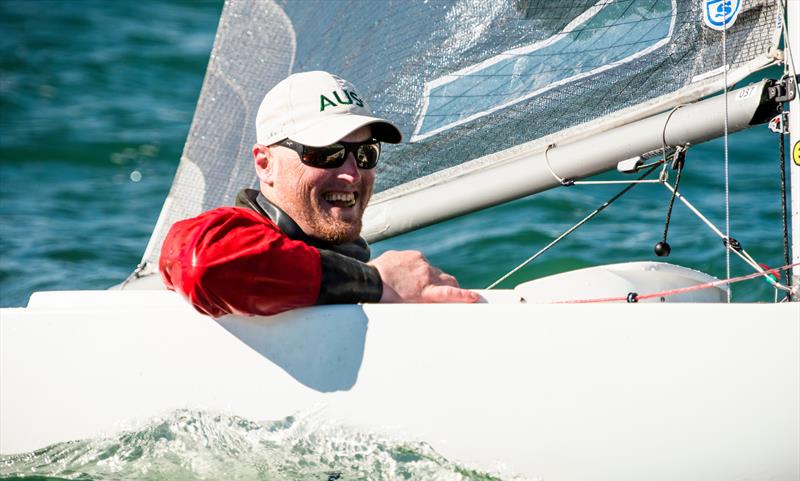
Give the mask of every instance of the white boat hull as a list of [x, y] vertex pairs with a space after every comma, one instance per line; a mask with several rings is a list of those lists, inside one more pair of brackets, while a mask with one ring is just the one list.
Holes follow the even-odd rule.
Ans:
[[758, 479], [797, 480], [800, 470], [800, 304], [668, 304], [558, 305], [516, 303], [513, 291], [491, 292], [489, 305], [388, 305], [334, 306], [303, 309], [270, 318], [225, 317], [218, 322], [196, 313], [174, 293], [159, 290], [36, 293], [26, 309], [3, 309], [0, 324], [0, 453], [26, 452], [57, 442], [108, 435], [175, 409], [194, 408], [231, 413], [255, 420], [272, 420], [313, 410], [332, 422], [400, 438], [425, 441], [448, 459], [487, 470], [502, 465], [510, 472], [551, 480], [628, 479]]

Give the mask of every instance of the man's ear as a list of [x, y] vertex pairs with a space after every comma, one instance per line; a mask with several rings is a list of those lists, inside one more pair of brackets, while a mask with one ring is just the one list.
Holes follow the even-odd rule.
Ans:
[[270, 147], [259, 144], [255, 144], [253, 147], [254, 165], [259, 182], [272, 186], [274, 181], [273, 176], [275, 159]]

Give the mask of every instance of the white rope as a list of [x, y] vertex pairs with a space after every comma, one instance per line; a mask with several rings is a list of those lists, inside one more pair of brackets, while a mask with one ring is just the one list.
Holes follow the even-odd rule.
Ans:
[[666, 140], [666, 131], [670, 120], [672, 116], [675, 112], [687, 104], [678, 104], [670, 111], [665, 120], [662, 129], [662, 155], [664, 159], [664, 162], [666, 162], [667, 154], [667, 148], [668, 148]]
[[560, 184], [565, 186], [567, 185], [571, 185], [571, 183], [565, 179], [556, 174], [551, 165], [549, 159], [548, 153], [551, 148], [555, 147], [555, 144], [548, 144], [544, 152], [545, 163], [549, 171], [552, 175]]
[[544, 247], [504, 275], [488, 286], [486, 289], [492, 289], [500, 283], [524, 267], [544, 253], [594, 217], [605, 209], [631, 189], [638, 183], [645, 183], [644, 179], [654, 171], [658, 164], [650, 166], [650, 170], [641, 175], [637, 181], [627, 182], [629, 185], [623, 189], [586, 216], [580, 221], [564, 232]]
[[[667, 162], [667, 154], [668, 148], [666, 140], [666, 131], [670, 120], [673, 114], [686, 104], [678, 104], [670, 111], [665, 120], [662, 129], [662, 133], [661, 137], [662, 141], [662, 157], [663, 165], [662, 170], [659, 176], [659, 182], [666, 182], [669, 177], [669, 171], [670, 163]], [[671, 151], [673, 162], [678, 152], [678, 148]], [[688, 148], [688, 144], [683, 147]]]
[[634, 184], [657, 183], [661, 183], [661, 181], [657, 179], [651, 180], [620, 180], [598, 181], [575, 181], [573, 185], [602, 185], [625, 184]]
[[[668, 182], [664, 181], [663, 184], [669, 191], [674, 193], [677, 199], [679, 200], [693, 213], [716, 234], [723, 240], [731, 239], [724, 234], [689, 201]], [[725, 243], [728, 256], [732, 252], [738, 256], [747, 264], [754, 269], [757, 273], [765, 274], [768, 272], [742, 247], [739, 249], [734, 248], [728, 240]], [[791, 289], [778, 282], [772, 284], [774, 287], [792, 293]]]
[[[595, 185], [628, 184], [651, 183], [660, 183], [660, 180], [619, 180], [597, 181], [575, 181], [569, 180], [558, 175], [551, 166], [548, 154], [549, 150], [555, 146], [555, 144], [549, 144], [544, 151], [544, 157], [546, 166], [553, 177], [563, 186], [582, 185]], [[652, 164], [642, 166], [637, 169], [637, 172], [657, 164], [661, 162], [657, 162]]]
[[784, 50], [786, 58], [784, 61], [784, 75], [790, 73], [795, 79], [797, 75], [794, 58], [788, 38], [788, 27], [785, 15], [787, 11], [787, 6], [785, 0], [781, 0], [781, 4], [783, 13], [782, 22], [782, 27], [784, 42]]
[[[723, 91], [724, 101], [724, 171], [725, 193], [725, 219], [726, 239], [730, 239], [730, 214], [729, 191], [729, 169], [728, 120], [728, 105], [727, 92], [728, 84], [727, 75], [728, 67], [726, 46], [727, 40], [726, 34], [727, 30], [727, 22], [723, 19], [723, 28], [722, 32], [723, 42], [723, 55], [724, 87]], [[731, 249], [726, 247], [726, 278], [731, 278], [730, 255]], [[727, 302], [731, 303], [731, 290], [727, 291]]]

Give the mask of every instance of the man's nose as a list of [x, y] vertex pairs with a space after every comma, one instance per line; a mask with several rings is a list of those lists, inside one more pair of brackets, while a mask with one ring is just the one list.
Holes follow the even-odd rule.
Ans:
[[361, 173], [356, 163], [355, 157], [352, 152], [348, 152], [345, 161], [342, 166], [338, 169], [337, 176], [339, 178], [347, 181], [351, 183], [355, 183], [357, 181], [361, 178]]

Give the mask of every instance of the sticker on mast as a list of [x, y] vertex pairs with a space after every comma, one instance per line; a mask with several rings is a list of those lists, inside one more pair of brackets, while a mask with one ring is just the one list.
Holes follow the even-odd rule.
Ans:
[[676, 0], [629, 0], [623, 1], [600, 0], [576, 17], [560, 31], [540, 41], [495, 54], [477, 63], [427, 81], [424, 86], [420, 108], [410, 142], [416, 142], [507, 108], [564, 85], [613, 69], [649, 54], [668, 44], [675, 29], [677, 5]]
[[800, 166], [800, 141], [796, 141], [793, 147], [792, 152], [792, 157], [794, 164]]
[[704, 0], [703, 5], [703, 18], [705, 25], [715, 30], [721, 31], [729, 29], [735, 22], [741, 8], [741, 0]]

